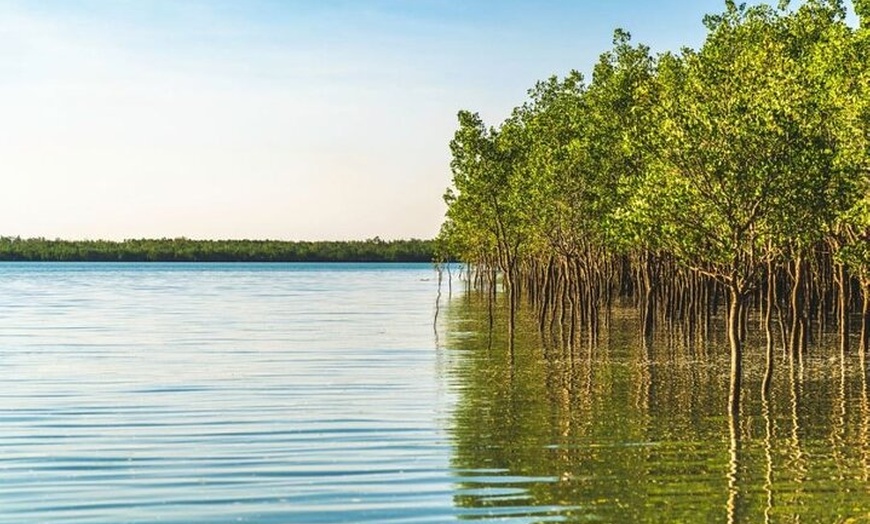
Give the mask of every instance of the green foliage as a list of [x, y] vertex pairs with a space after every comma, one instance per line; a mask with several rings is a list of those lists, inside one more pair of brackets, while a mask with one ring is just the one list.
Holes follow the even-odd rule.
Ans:
[[870, 21], [870, 0], [853, 0], [854, 9], [860, 20], [861, 26], [866, 28], [866, 26]]
[[637, 200], [649, 200], [646, 208], [654, 211], [644, 218], [658, 225], [661, 244], [687, 264], [726, 280], [749, 281], [767, 256], [814, 245], [836, 216], [850, 204], [849, 173], [835, 166], [836, 137], [832, 124], [837, 107], [823, 83], [827, 71], [820, 67], [831, 54], [827, 40], [832, 36], [847, 36], [841, 14], [833, 7], [809, 2], [792, 14], [779, 14], [765, 6], [729, 10], [711, 23], [707, 40], [699, 52], [683, 54], [683, 72], [660, 79], [666, 85], [659, 113], [660, 149]]
[[149, 262], [153, 261], [168, 262], [431, 262], [434, 255], [434, 241], [416, 239], [387, 241], [376, 238], [363, 241], [302, 241], [296, 242], [265, 240], [193, 240], [184, 238], [168, 239], [142, 239], [119, 242], [98, 240], [92, 241], [48, 240], [42, 238], [24, 239], [16, 237], [0, 237], [0, 261], [52, 261]]
[[[602, 55], [587, 86], [578, 72], [540, 82], [529, 92], [529, 99], [498, 127], [488, 128], [476, 114], [463, 111], [453, 143], [453, 187], [447, 194], [448, 219], [439, 242], [444, 249], [468, 262], [497, 263], [502, 270], [552, 256], [583, 261], [621, 253], [654, 253], [670, 256], [689, 268], [743, 289], [751, 286], [767, 263], [801, 256], [835, 235], [847, 253], [863, 252], [868, 230], [870, 111], [870, 56], [867, 31], [850, 28], [845, 22], [845, 8], [840, 0], [807, 0], [796, 8], [783, 1], [776, 7], [725, 2], [725, 11], [704, 18], [709, 34], [700, 49], [652, 56], [646, 46], [632, 44], [629, 33], [620, 29], [614, 32], [613, 48]], [[868, 3], [857, 1], [854, 7], [866, 22]], [[842, 255], [858, 273], [860, 256]]]

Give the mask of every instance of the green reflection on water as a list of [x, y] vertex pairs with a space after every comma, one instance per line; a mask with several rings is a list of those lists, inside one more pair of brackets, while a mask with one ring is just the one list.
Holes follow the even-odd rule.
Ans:
[[762, 342], [749, 341], [740, 415], [728, 415], [728, 353], [721, 339], [688, 345], [680, 337], [661, 336], [644, 348], [631, 312], [616, 312], [607, 335], [592, 348], [587, 344], [572, 348], [541, 340], [529, 319], [518, 331], [513, 354], [509, 351], [501, 317], [490, 334], [487, 308], [473, 293], [450, 300], [446, 313], [446, 350], [452, 353], [451, 379], [459, 395], [450, 431], [453, 441], [452, 465], [456, 478], [455, 504], [468, 519], [513, 517], [516, 522], [562, 521], [582, 522], [870, 522], [870, 396], [863, 364], [857, 354], [842, 358], [832, 349], [816, 348], [799, 364], [779, 357], [770, 397], [760, 395], [764, 362]]

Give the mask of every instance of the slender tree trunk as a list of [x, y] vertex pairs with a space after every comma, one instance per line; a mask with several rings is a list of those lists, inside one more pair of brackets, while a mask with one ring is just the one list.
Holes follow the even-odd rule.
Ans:
[[731, 346], [731, 385], [728, 396], [729, 431], [731, 436], [731, 444], [730, 448], [731, 456], [728, 472], [728, 522], [740, 522], [739, 509], [740, 505], [738, 501], [740, 493], [737, 482], [739, 470], [740, 436], [740, 388], [743, 376], [742, 347], [740, 337], [740, 318], [743, 313], [743, 291], [735, 282], [731, 282], [729, 289], [731, 294], [728, 315], [728, 340]]
[[802, 278], [803, 272], [803, 266], [802, 257], [798, 256], [794, 263], [793, 287], [791, 301], [791, 311], [792, 317], [790, 339], [790, 350], [793, 355], [798, 355], [801, 349], [801, 338], [803, 334], [801, 328], [803, 313], [803, 296], [802, 292], [803, 284]]
[[508, 268], [506, 278], [509, 311], [508, 314], [508, 340], [511, 362], [513, 365], [514, 361], [515, 327], [517, 302], [516, 272], [512, 263]]
[[644, 303], [643, 328], [643, 334], [644, 340], [648, 342], [652, 338], [654, 327], [655, 301], [654, 288], [657, 284], [652, 265], [653, 265], [651, 254], [646, 255], [644, 276], [646, 281]]
[[713, 282], [709, 279], [704, 280], [703, 297], [703, 321], [701, 338], [705, 341], [709, 340], [710, 335], [711, 321], [714, 306], [713, 304], [715, 292], [715, 282]]
[[766, 339], [766, 365], [764, 378], [762, 388], [762, 394], [765, 398], [770, 390], [774, 368], [774, 347], [772, 325], [772, 311], [774, 300], [774, 287], [775, 283], [772, 262], [768, 262], [766, 295], [763, 306], [764, 314], [763, 320]]
[[731, 410], [739, 408], [740, 399], [739, 401], [742, 378], [742, 343], [740, 335], [740, 319], [742, 314], [743, 302], [743, 293], [739, 286], [736, 282], [732, 282], [729, 286], [730, 296], [730, 303], [728, 319], [728, 335], [731, 354], [731, 362], [730, 393], [729, 406]]
[[553, 265], [553, 258], [551, 256], [545, 269], [542, 274], [539, 319], [539, 330], [542, 335], [545, 331], [547, 316], [553, 293], [551, 286], [551, 276]]
[[440, 263], [436, 265], [437, 277], [437, 293], [435, 303], [435, 311], [433, 321], [433, 327], [437, 337], [437, 328], [438, 318], [440, 310], [441, 294], [442, 283], [443, 277], [443, 267]]
[[865, 282], [862, 286], [862, 293], [863, 297], [862, 308], [862, 324], [860, 350], [862, 355], [866, 355], [869, 347], [870, 347], [870, 282]]
[[496, 296], [495, 269], [491, 269], [487, 271], [488, 283], [488, 287], [486, 288], [488, 309], [488, 345], [491, 349], [493, 340], [495, 316], [494, 310], [496, 301]]
[[777, 323], [779, 327], [779, 332], [783, 356], [787, 356], [789, 349], [788, 338], [786, 332], [786, 321], [780, 303], [780, 292], [782, 291], [780, 284], [779, 271], [777, 271], [774, 280], [774, 286], [773, 307], [775, 308], [777, 317]]
[[838, 291], [838, 326], [841, 354], [845, 355], [849, 350], [850, 320], [850, 286], [849, 277], [844, 264], [838, 264], [836, 280]]

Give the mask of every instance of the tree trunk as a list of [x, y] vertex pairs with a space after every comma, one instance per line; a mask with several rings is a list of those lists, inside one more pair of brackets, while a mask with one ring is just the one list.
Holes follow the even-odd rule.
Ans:
[[850, 320], [850, 296], [849, 298], [850, 286], [849, 277], [844, 264], [838, 264], [838, 270], [836, 274], [836, 281], [838, 289], [838, 329], [839, 333], [841, 354], [846, 354], [849, 350]]
[[772, 311], [774, 300], [774, 285], [775, 285], [772, 262], [768, 262], [766, 295], [763, 306], [764, 314], [763, 320], [766, 339], [766, 365], [762, 388], [762, 395], [766, 397], [769, 393], [772, 380], [774, 364], [774, 347], [772, 325]]
[[862, 355], [866, 355], [870, 344], [870, 281], [862, 285], [863, 302], [862, 311], [862, 320], [861, 339], [860, 350]]
[[652, 337], [654, 329], [655, 300], [654, 289], [657, 284], [652, 265], [651, 255], [647, 254], [646, 256], [644, 276], [646, 281], [644, 301], [643, 328], [643, 335], [645, 342], [649, 342]]
[[728, 335], [731, 354], [731, 373], [729, 407], [732, 411], [739, 406], [740, 400], [739, 401], [742, 378], [742, 343], [740, 335], [740, 319], [742, 314], [743, 304], [743, 291], [737, 283], [732, 283], [729, 285], [730, 297], [730, 303], [728, 321]]
[[509, 311], [508, 314], [508, 341], [511, 363], [513, 366], [514, 360], [515, 327], [517, 303], [516, 272], [512, 264], [508, 268], [506, 278]]
[[803, 266], [802, 257], [798, 256], [794, 263], [793, 285], [791, 301], [791, 311], [792, 317], [790, 337], [790, 351], [793, 356], [798, 355], [801, 349], [801, 344], [803, 316], [803, 295], [802, 291], [803, 285], [802, 277], [803, 273]]

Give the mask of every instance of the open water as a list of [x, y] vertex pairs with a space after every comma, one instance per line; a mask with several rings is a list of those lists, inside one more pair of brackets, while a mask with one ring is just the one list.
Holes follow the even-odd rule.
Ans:
[[744, 402], [738, 419], [727, 416], [727, 357], [714, 342], [689, 349], [665, 338], [643, 349], [629, 320], [615, 320], [612, 332], [594, 348], [555, 346], [521, 330], [513, 353], [499, 331], [489, 332], [487, 308], [455, 282], [451, 296], [443, 285], [436, 323], [437, 275], [431, 265], [325, 264], [5, 264], [0, 265], [0, 523], [184, 523], [453, 522], [463, 520], [510, 522], [866, 522], [870, 513], [870, 404], [866, 374], [860, 357], [816, 351], [797, 367], [781, 359], [770, 398], [757, 393], [759, 362], [749, 358]]

